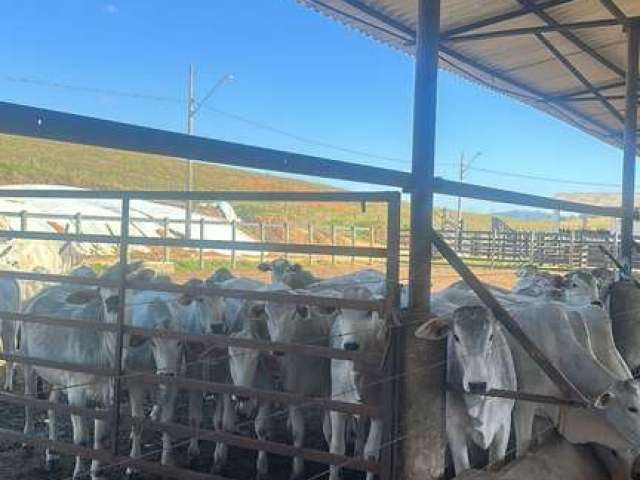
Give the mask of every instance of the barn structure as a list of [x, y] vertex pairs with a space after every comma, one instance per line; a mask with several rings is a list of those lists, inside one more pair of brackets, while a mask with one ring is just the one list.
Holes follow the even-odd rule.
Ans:
[[[622, 219], [622, 272], [629, 274], [634, 247], [633, 236], [640, 26], [640, 4], [633, 0], [299, 0], [303, 4], [415, 57], [413, 156], [411, 172], [393, 170], [220, 141], [5, 102], [0, 103], [0, 132], [25, 136], [157, 154], [221, 164], [366, 183], [396, 189], [394, 194], [277, 194], [199, 193], [188, 196], [181, 192], [167, 193], [97, 192], [107, 198], [123, 199], [123, 226], [121, 238], [102, 237], [105, 242], [129, 241], [127, 212], [131, 198], [248, 199], [351, 201], [379, 201], [389, 203], [390, 219], [397, 216], [399, 205], [398, 189], [411, 195], [411, 238], [408, 310], [401, 316], [406, 325], [396, 342], [397, 376], [419, 364], [436, 364], [443, 359], [443, 346], [417, 345], [411, 332], [418, 321], [428, 318], [432, 245], [439, 250], [566, 395], [561, 401], [583, 406], [589, 401], [552, 365], [445, 243], [431, 230], [434, 193]], [[434, 178], [434, 154], [438, 68], [445, 68], [567, 122], [601, 140], [623, 149], [623, 200], [620, 208], [601, 207]], [[394, 401], [389, 453], [383, 470], [362, 461], [359, 467], [386, 474], [386, 478], [439, 479], [444, 469], [443, 368], [434, 368], [403, 383]], [[391, 227], [386, 249], [341, 249], [342, 254], [372, 254], [388, 259], [388, 280], [397, 283], [397, 262], [393, 260], [399, 232]], [[270, 244], [272, 251], [315, 253], [328, 253], [328, 248]], [[86, 240], [91, 236], [68, 234], [57, 237], [19, 232], [2, 232], [18, 238]], [[186, 240], [171, 245], [219, 247], [217, 243]], [[310, 453], [306, 457], [335, 464], [342, 459]], [[3, 191], [3, 197], [36, 196], [34, 192]], [[64, 281], [56, 276], [24, 274], [20, 277]], [[40, 196], [69, 196], [69, 192], [41, 191]], [[311, 302], [347, 306], [347, 302], [306, 299]], [[225, 242], [224, 247], [253, 248], [239, 242]], [[159, 473], [163, 470], [142, 462], [137, 465]], [[282, 454], [295, 455], [300, 451], [271, 448]], [[163, 471], [176, 476], [187, 474], [174, 468]], [[408, 436], [407, 425], [422, 425]], [[5, 431], [0, 433], [25, 441], [30, 440]], [[72, 452], [91, 457], [91, 452], [67, 449]], [[345, 408], [342, 404], [324, 403], [325, 407]], [[120, 289], [133, 288], [123, 278]], [[20, 318], [24, 321], [45, 322], [49, 320]], [[120, 335], [125, 331], [120, 311]], [[119, 258], [126, 264], [126, 247]], [[186, 291], [177, 287], [163, 287], [168, 290]], [[358, 304], [357, 308], [372, 308], [369, 304]], [[236, 441], [231, 435], [223, 440]], [[119, 378], [122, 372], [110, 373]]]

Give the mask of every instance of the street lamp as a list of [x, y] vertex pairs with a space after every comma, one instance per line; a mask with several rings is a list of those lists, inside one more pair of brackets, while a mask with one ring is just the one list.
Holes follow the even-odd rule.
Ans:
[[[188, 91], [187, 106], [187, 135], [193, 135], [194, 131], [194, 124], [195, 116], [204, 105], [209, 98], [221, 87], [226, 83], [233, 81], [235, 78], [232, 74], [228, 73], [219, 78], [218, 80], [203, 98], [198, 103], [195, 98], [194, 77], [195, 73], [193, 65], [189, 65]], [[185, 239], [191, 239], [192, 207], [192, 200], [187, 200], [185, 215]], [[190, 193], [193, 189], [193, 173], [192, 160], [188, 158], [187, 163], [186, 181], [185, 190]]]

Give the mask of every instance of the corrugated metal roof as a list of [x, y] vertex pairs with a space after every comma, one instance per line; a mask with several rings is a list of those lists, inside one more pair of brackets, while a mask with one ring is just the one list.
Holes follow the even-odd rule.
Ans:
[[[624, 113], [624, 83], [626, 68], [626, 36], [620, 23], [621, 17], [632, 18], [640, 15], [640, 0], [442, 0], [440, 65], [467, 78], [518, 99], [565, 121], [611, 144], [621, 145]], [[417, 0], [297, 0], [334, 19], [355, 28], [367, 35], [410, 54], [414, 54]], [[598, 21], [598, 25], [559, 31], [545, 30], [493, 38], [455, 39], [467, 35], [515, 29], [573, 24]]]

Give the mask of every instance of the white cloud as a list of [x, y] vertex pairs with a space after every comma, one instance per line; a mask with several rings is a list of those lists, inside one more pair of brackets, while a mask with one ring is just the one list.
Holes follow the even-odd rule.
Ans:
[[110, 14], [114, 14], [118, 13], [119, 10], [117, 6], [113, 4], [105, 4], [102, 9], [103, 13]]

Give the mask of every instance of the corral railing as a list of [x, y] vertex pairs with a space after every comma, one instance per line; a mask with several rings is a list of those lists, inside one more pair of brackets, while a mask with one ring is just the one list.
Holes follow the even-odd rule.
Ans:
[[[614, 267], [609, 259], [598, 247], [603, 246], [615, 255], [619, 255], [620, 234], [615, 232], [582, 230], [566, 230], [555, 232], [532, 230], [502, 231], [480, 230], [436, 230], [461, 257], [469, 261], [476, 261], [495, 268], [512, 266], [525, 263], [530, 263], [549, 268], [581, 268]], [[206, 226], [227, 226], [229, 239], [238, 238], [238, 231], [251, 234], [259, 244], [268, 244], [276, 241], [286, 244], [296, 243], [296, 237], [308, 245], [354, 246], [366, 246], [373, 248], [385, 242], [386, 227], [382, 225], [377, 226], [364, 226], [353, 224], [321, 224], [295, 221], [263, 222], [236, 220], [216, 220], [203, 217], [192, 221], [192, 231], [199, 240], [207, 240]], [[108, 226], [108, 222], [120, 222], [120, 217], [116, 215], [86, 215], [81, 212], [66, 214], [21, 211], [0, 211], [0, 217], [19, 219], [20, 231], [30, 231], [32, 226], [29, 220], [61, 221], [73, 226], [72, 231], [78, 234], [91, 229], [83, 227], [83, 222], [103, 222]], [[142, 216], [131, 216], [130, 220], [132, 228], [143, 236], [147, 236], [137, 225], [152, 224], [158, 227], [162, 238], [184, 238], [185, 218]], [[401, 231], [401, 262], [408, 257], [409, 231]], [[229, 260], [231, 268], [237, 268], [237, 249], [230, 249]], [[204, 248], [199, 248], [199, 267], [205, 268]], [[162, 260], [166, 262], [171, 260], [170, 249], [164, 248]], [[260, 261], [264, 261], [268, 252], [267, 248], [262, 248], [259, 255]], [[331, 264], [339, 263], [338, 254], [331, 256]], [[313, 264], [313, 254], [308, 254], [306, 263]], [[357, 256], [353, 255], [346, 260], [355, 263]], [[374, 258], [369, 256], [368, 263], [373, 264]], [[633, 267], [640, 268], [640, 259]], [[284, 256], [288, 258], [289, 252], [284, 252]]]
[[[0, 234], [4, 239], [57, 240], [118, 245], [120, 265], [129, 264], [129, 246], [137, 245], [254, 251], [266, 250], [279, 253], [353, 256], [385, 260], [386, 297], [374, 300], [360, 300], [270, 291], [233, 290], [216, 287], [198, 287], [127, 279], [123, 269], [119, 279], [85, 278], [66, 275], [7, 270], [1, 270], [0, 274], [21, 280], [82, 285], [117, 289], [120, 297], [116, 323], [92, 322], [0, 310], [0, 318], [25, 323], [88, 329], [116, 334], [116, 361], [109, 367], [71, 363], [2, 352], [0, 359], [22, 364], [112, 378], [114, 382], [114, 402], [104, 410], [65, 405], [23, 395], [0, 391], [0, 401], [89, 418], [107, 420], [113, 428], [111, 450], [96, 450], [57, 440], [50, 440], [4, 428], [0, 430], [0, 438], [47, 447], [59, 452], [99, 460], [111, 465], [133, 467], [163, 476], [194, 479], [219, 479], [223, 477], [172, 466], [162, 466], [144, 459], [125, 457], [118, 433], [138, 422], [153, 430], [166, 431], [252, 450], [260, 450], [279, 455], [302, 457], [307, 460], [328, 465], [339, 465], [355, 470], [380, 474], [382, 478], [390, 478], [390, 449], [383, 450], [380, 462], [305, 448], [298, 448], [282, 443], [254, 439], [227, 432], [199, 429], [175, 423], [165, 423], [149, 419], [137, 420], [122, 412], [120, 407], [127, 382], [140, 381], [149, 384], [173, 384], [181, 389], [233, 395], [273, 401], [287, 405], [309, 406], [366, 417], [383, 417], [387, 438], [394, 438], [396, 426], [392, 422], [396, 394], [394, 354], [386, 352], [386, 377], [380, 388], [384, 389], [385, 405], [371, 405], [338, 401], [328, 398], [311, 398], [292, 392], [255, 389], [191, 378], [158, 376], [153, 372], [128, 372], [123, 370], [124, 335], [159, 336], [225, 348], [233, 346], [268, 352], [289, 352], [322, 358], [365, 362], [373, 360], [366, 352], [357, 352], [314, 345], [269, 342], [218, 335], [189, 335], [182, 332], [137, 328], [126, 323], [127, 291], [156, 291], [218, 296], [295, 304], [316, 305], [381, 312], [390, 321], [398, 302], [399, 264], [400, 194], [396, 192], [345, 193], [237, 192], [146, 192], [43, 190], [34, 191], [0, 190], [0, 197], [64, 198], [68, 199], [87, 198], [115, 199], [121, 201], [120, 232], [110, 235], [67, 233], [3, 230]], [[385, 247], [338, 246], [215, 240], [194, 240], [144, 237], [131, 234], [131, 202], [142, 200], [197, 200], [319, 202], [375, 202], [385, 204], [387, 213], [387, 240]]]
[[[569, 269], [576, 268], [614, 267], [610, 259], [599, 248], [604, 247], [615, 256], [619, 256], [620, 234], [603, 231], [567, 231], [555, 232], [533, 231], [510, 231], [506, 232], [484, 231], [440, 231], [439, 233], [459, 256], [469, 262], [496, 268], [504, 267], [509, 268], [528, 263], [547, 268]], [[406, 234], [402, 236], [402, 247], [403, 257], [406, 258], [409, 241]], [[435, 249], [432, 255], [435, 261], [446, 262]], [[633, 268], [640, 268], [640, 260], [636, 260]]]

